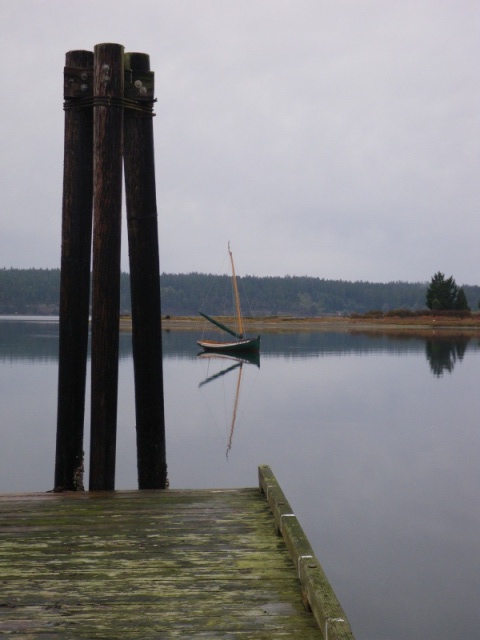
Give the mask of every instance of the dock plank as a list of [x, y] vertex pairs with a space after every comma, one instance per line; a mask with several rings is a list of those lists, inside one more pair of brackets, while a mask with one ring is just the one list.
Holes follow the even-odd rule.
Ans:
[[[0, 635], [14, 634], [26, 640], [97, 638], [168, 638], [297, 639], [306, 640], [323, 638], [319, 622], [304, 605], [305, 592], [300, 579], [300, 566], [281, 536], [268, 499], [260, 490], [254, 488], [219, 491], [125, 491], [0, 495]], [[338, 638], [353, 638], [339, 633]]]
[[320, 638], [319, 631], [312, 616], [304, 610], [293, 564], [281, 539], [276, 536], [274, 523], [267, 503], [257, 489], [246, 490], [182, 492], [178, 491], [51, 494], [0, 497], [0, 574], [1, 578], [0, 633], [19, 633], [26, 638], [64, 637], [75, 638], [180, 638], [185, 637]]

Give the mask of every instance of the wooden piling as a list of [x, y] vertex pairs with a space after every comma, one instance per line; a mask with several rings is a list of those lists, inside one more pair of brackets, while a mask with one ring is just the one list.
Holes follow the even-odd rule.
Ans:
[[130, 271], [132, 315], [132, 334], [135, 392], [138, 478], [139, 489], [165, 489], [167, 476], [165, 440], [161, 324], [160, 279], [153, 132], [152, 114], [153, 98], [153, 74], [150, 70], [149, 55], [129, 52], [125, 57], [126, 82], [125, 87], [126, 108], [124, 118], [124, 160]]
[[55, 475], [54, 485], [56, 489], [69, 490], [83, 490], [83, 442], [89, 310], [93, 177], [93, 112], [88, 100], [93, 94], [93, 52], [79, 50], [67, 52], [64, 77], [65, 119], [61, 270], [60, 299], [59, 362]]
[[114, 490], [117, 416], [122, 182], [123, 147], [125, 134], [125, 165], [132, 300], [132, 320], [136, 407], [138, 473], [140, 489], [163, 489], [167, 483], [162, 361], [159, 258], [153, 143], [153, 79], [147, 54], [128, 54], [125, 76], [123, 45], [105, 43], [95, 46], [94, 53], [81, 51], [67, 53], [65, 77], [65, 106], [66, 112], [60, 328], [60, 343], [55, 488], [62, 490], [83, 489], [83, 430], [88, 334], [89, 293], [93, 199], [92, 351], [90, 469], [89, 488], [93, 490]]
[[118, 379], [118, 360], [121, 230], [123, 102], [124, 98], [124, 48], [120, 44], [96, 44], [94, 52], [94, 223], [92, 309], [92, 364], [90, 469], [89, 486], [91, 490], [106, 490], [114, 488]]

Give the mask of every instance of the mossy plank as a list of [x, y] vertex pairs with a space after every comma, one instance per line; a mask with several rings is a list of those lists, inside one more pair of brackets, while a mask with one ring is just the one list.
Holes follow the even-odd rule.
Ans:
[[16, 634], [27, 640], [71, 638], [231, 638], [237, 640], [244, 638], [272, 640], [286, 638], [306, 640], [323, 637], [314, 618], [303, 606], [297, 570], [284, 542], [275, 535], [275, 524], [264, 496], [256, 489], [220, 491], [152, 491], [14, 495], [0, 496], [0, 634]]
[[270, 468], [263, 464], [259, 469], [259, 484], [267, 499], [275, 519], [277, 531], [284, 541], [290, 556], [297, 570], [306, 605], [310, 608], [320, 628], [324, 629], [328, 620], [330, 630], [329, 637], [334, 637], [338, 640], [353, 640], [353, 634], [345, 613], [342, 608], [301, 526]]

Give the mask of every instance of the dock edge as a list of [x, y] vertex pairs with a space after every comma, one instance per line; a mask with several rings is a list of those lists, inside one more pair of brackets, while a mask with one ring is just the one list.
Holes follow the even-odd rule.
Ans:
[[301, 526], [272, 471], [268, 465], [259, 465], [258, 470], [260, 491], [264, 493], [274, 516], [277, 532], [283, 539], [294, 564], [297, 569], [302, 591], [302, 597], [305, 607], [311, 611], [325, 638], [328, 626], [328, 637], [332, 640], [355, 640], [346, 616]]

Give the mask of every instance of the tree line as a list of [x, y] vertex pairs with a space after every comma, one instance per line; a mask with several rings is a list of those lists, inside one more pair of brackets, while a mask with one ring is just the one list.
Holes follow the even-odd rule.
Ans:
[[[238, 279], [244, 315], [261, 316], [288, 315], [302, 317], [337, 314], [347, 315], [375, 310], [386, 312], [399, 309], [417, 311], [427, 308], [428, 282], [412, 283], [402, 282], [376, 283], [361, 281], [328, 280], [303, 276], [267, 277], [245, 276]], [[161, 276], [161, 294], [162, 314], [174, 316], [197, 315], [199, 309], [211, 315], [232, 315], [233, 309], [230, 276], [197, 273], [181, 274], [163, 274]], [[0, 314], [59, 314], [60, 269], [0, 269]], [[121, 273], [121, 313], [129, 313], [131, 309], [129, 274]], [[461, 289], [469, 307], [476, 310], [480, 297], [480, 286], [463, 285]], [[439, 303], [438, 293], [432, 304], [434, 309]]]

